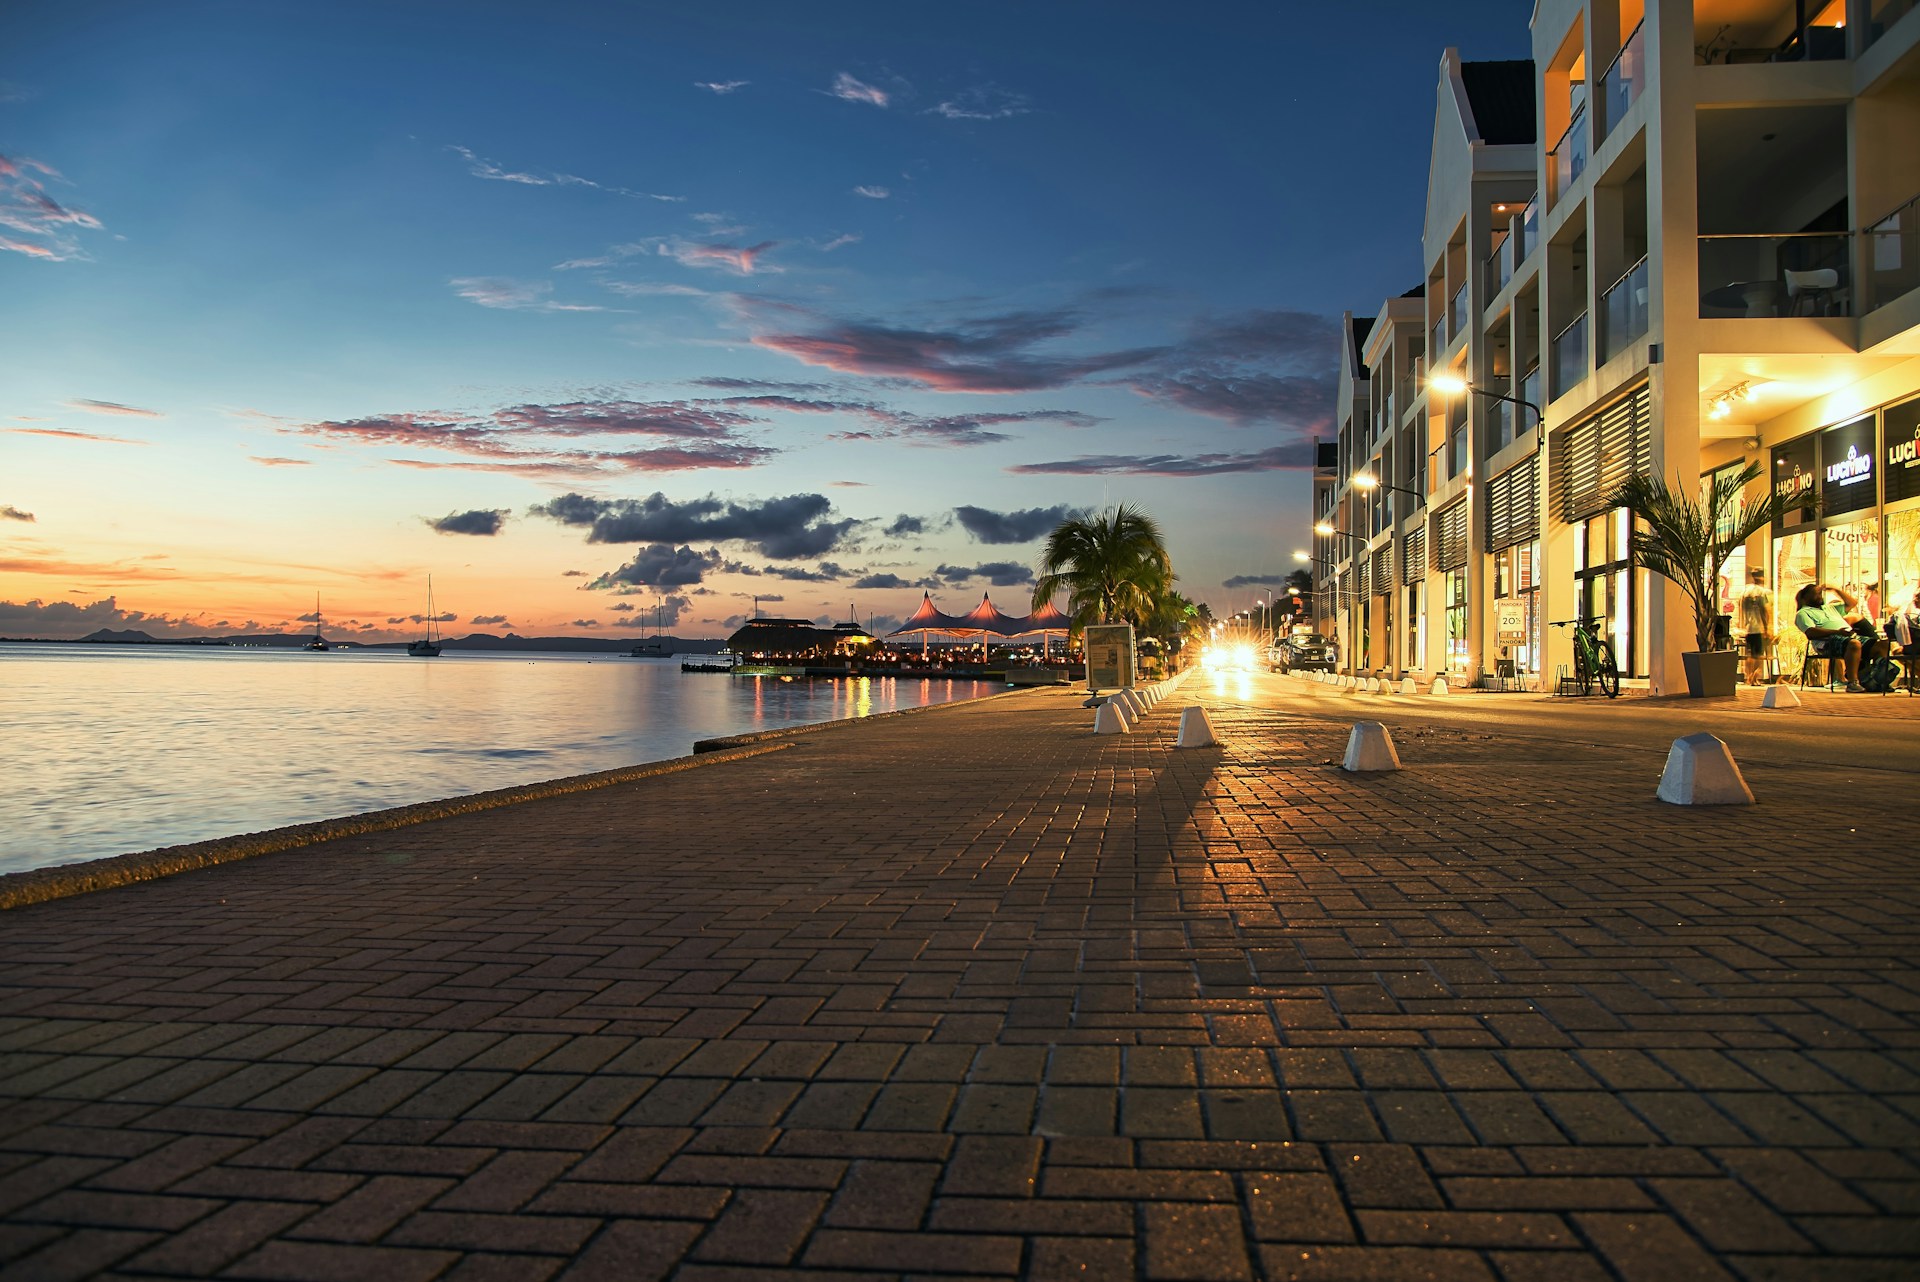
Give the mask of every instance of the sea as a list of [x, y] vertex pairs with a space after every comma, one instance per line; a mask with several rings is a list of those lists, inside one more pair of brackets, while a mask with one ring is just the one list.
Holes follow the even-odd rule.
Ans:
[[901, 679], [810, 680], [681, 671], [680, 658], [447, 651], [429, 660], [391, 651], [339, 650], [325, 653], [234, 647], [5, 644], [0, 653], [0, 873], [23, 871], [684, 756], [696, 741], [965, 699], [1005, 689], [998, 683]]

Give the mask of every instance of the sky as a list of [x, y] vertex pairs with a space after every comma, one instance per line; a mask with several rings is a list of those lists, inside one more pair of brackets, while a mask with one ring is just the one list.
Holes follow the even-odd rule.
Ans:
[[1367, 314], [1421, 278], [1419, 233], [1440, 55], [1451, 44], [1470, 59], [1526, 57], [1528, 0], [1370, 3], [727, 3], [128, 3], [18, 0], [0, 7], [0, 636], [78, 636], [104, 626], [169, 635], [306, 629], [318, 604], [329, 637], [374, 641], [419, 635], [429, 578], [446, 633], [723, 636], [753, 613], [890, 625], [931, 595], [954, 614], [988, 596], [1024, 614], [1045, 534], [1063, 518], [1125, 501], [1160, 521], [1184, 592], [1222, 614], [1249, 607], [1291, 570], [1309, 519], [1308, 441], [1331, 434], [1341, 311]]

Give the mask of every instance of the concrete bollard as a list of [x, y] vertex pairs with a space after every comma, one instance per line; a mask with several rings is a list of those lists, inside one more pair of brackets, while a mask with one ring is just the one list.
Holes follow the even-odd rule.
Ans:
[[1196, 705], [1183, 709], [1175, 746], [1181, 748], [1215, 746], [1217, 742], [1205, 709]]
[[1399, 692], [1404, 695], [1412, 695], [1417, 694], [1418, 690], [1417, 685], [1413, 677], [1407, 676], [1402, 679]]
[[1364, 721], [1355, 724], [1351, 730], [1342, 768], [1350, 772], [1374, 772], [1396, 770], [1401, 766], [1386, 727], [1380, 722]]
[[1094, 729], [1096, 734], [1128, 734], [1131, 728], [1122, 708], [1118, 703], [1111, 700], [1101, 703], [1097, 709]]
[[1395, 692], [1395, 685], [1391, 678], [1382, 678], [1378, 683], [1375, 693], [1382, 696], [1392, 696]]
[[1444, 677], [1435, 677], [1431, 685], [1430, 694], [1437, 696], [1445, 696], [1449, 694], [1449, 687]]
[[1802, 707], [1801, 701], [1792, 687], [1784, 684], [1777, 684], [1768, 687], [1763, 695], [1762, 707], [1766, 709], [1782, 709]]
[[1754, 797], [1744, 780], [1725, 742], [1711, 734], [1702, 732], [1676, 739], [1672, 745], [1658, 789], [1658, 799], [1677, 805], [1754, 805]]
[[1130, 725], [1140, 719], [1144, 712], [1143, 706], [1134, 692], [1130, 689], [1123, 689], [1114, 697], [1114, 701], [1118, 702]]

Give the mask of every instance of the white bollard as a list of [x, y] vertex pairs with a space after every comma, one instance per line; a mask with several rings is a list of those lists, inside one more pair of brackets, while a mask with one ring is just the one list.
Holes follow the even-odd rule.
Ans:
[[1372, 772], [1396, 770], [1401, 766], [1386, 727], [1380, 722], [1364, 721], [1355, 724], [1351, 730], [1342, 768], [1350, 772]]
[[1383, 678], [1378, 682], [1376, 693], [1382, 696], [1392, 696], [1395, 692], [1395, 687], [1391, 678]]
[[1762, 707], [1766, 709], [1779, 709], [1796, 708], [1802, 706], [1801, 701], [1792, 687], [1784, 684], [1777, 684], [1768, 687], [1763, 695]]
[[1214, 746], [1217, 742], [1205, 709], [1197, 706], [1190, 706], [1182, 710], [1180, 726], [1175, 746], [1181, 748]]
[[1101, 704], [1097, 708], [1094, 729], [1096, 734], [1128, 734], [1131, 728], [1120, 705], [1110, 700]]
[[1400, 693], [1404, 695], [1413, 695], [1418, 693], [1417, 685], [1413, 677], [1409, 676], [1403, 678], [1400, 684]]
[[1437, 696], [1445, 696], [1449, 694], [1449, 687], [1444, 677], [1435, 677], [1431, 685], [1430, 694]]
[[1750, 805], [1755, 801], [1725, 742], [1711, 734], [1703, 732], [1676, 739], [1671, 748], [1657, 793], [1660, 800], [1679, 805]]

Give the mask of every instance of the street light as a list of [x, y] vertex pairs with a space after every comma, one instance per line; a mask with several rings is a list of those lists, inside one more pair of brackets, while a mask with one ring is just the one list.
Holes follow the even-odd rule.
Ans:
[[1338, 536], [1366, 545], [1367, 540], [1339, 529], [1324, 521], [1315, 524], [1313, 528], [1315, 533], [1324, 537]]
[[1351, 482], [1355, 487], [1365, 490], [1381, 489], [1391, 492], [1403, 494], [1424, 501], [1425, 496], [1415, 491], [1387, 483], [1369, 473], [1359, 473], [1351, 477]]
[[1428, 375], [1425, 385], [1431, 390], [1447, 396], [1469, 393], [1522, 406], [1533, 412], [1537, 426], [1543, 426], [1544, 416], [1540, 407], [1527, 400], [1476, 386], [1467, 380], [1450, 373], [1441, 372]]

